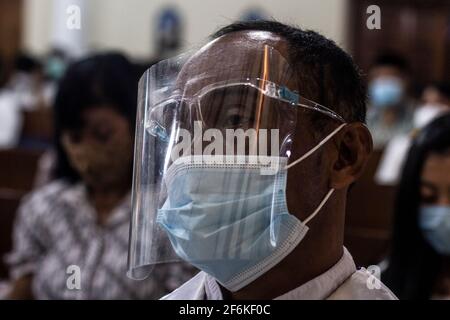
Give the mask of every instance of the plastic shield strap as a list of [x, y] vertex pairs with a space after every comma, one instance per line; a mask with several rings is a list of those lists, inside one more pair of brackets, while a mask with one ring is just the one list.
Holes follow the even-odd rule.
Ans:
[[288, 164], [299, 110], [303, 109], [318, 111], [339, 120], [333, 112], [303, 98], [296, 92], [297, 84], [288, 63], [275, 49], [264, 45], [259, 51], [250, 51], [238, 44], [230, 44], [227, 48], [234, 56], [224, 56], [213, 41], [194, 53], [163, 61], [151, 67], [140, 80], [135, 149], [135, 158], [133, 184], [133, 213], [130, 232], [129, 276], [138, 279], [146, 278], [155, 264], [175, 262], [182, 259], [218, 277], [230, 270], [217, 270], [216, 265], [232, 261], [237, 271], [245, 270], [247, 266], [257, 268], [259, 262], [269, 253], [273, 256], [273, 249], [288, 241], [299, 241], [306, 231], [287, 234], [283, 228], [296, 222], [290, 219], [285, 203], [286, 171], [280, 170]]

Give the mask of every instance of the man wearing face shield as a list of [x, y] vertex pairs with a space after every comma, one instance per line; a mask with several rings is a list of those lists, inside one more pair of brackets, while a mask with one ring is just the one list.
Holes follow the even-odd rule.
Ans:
[[130, 240], [129, 275], [134, 278], [146, 278], [155, 265], [184, 260], [202, 271], [164, 299], [395, 299], [394, 295], [364, 269], [357, 271], [351, 255], [343, 246], [343, 234], [347, 189], [362, 172], [372, 149], [371, 136], [364, 124], [365, 112], [364, 95], [357, 70], [350, 57], [329, 40], [314, 32], [304, 31], [275, 22], [261, 21], [232, 24], [218, 31], [209, 43], [186, 57], [178, 57], [155, 65], [141, 78], [133, 192], [133, 215]]

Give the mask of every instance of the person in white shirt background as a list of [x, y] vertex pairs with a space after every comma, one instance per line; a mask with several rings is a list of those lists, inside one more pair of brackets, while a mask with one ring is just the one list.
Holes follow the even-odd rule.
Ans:
[[408, 132], [393, 137], [387, 145], [384, 151], [374, 179], [378, 184], [394, 186], [398, 184], [403, 166], [413, 138], [428, 124], [437, 117], [445, 113], [450, 112], [450, 84], [443, 82], [435, 82], [425, 86], [422, 92], [420, 102], [414, 112], [412, 122], [412, 129]]
[[424, 127], [433, 120], [433, 119], [446, 112], [450, 112], [450, 84], [443, 82], [435, 82], [437, 83], [432, 83], [426, 86], [422, 92], [421, 103], [415, 111], [413, 119], [415, 129], [420, 129]]
[[[245, 211], [252, 203], [243, 184], [248, 183], [249, 188], [256, 188], [265, 182], [261, 176], [245, 178], [248, 173], [233, 167], [209, 167], [203, 171], [180, 166], [178, 170], [175, 162], [162, 170], [159, 165], [143, 166], [138, 165], [147, 158], [146, 150], [159, 151], [158, 146], [169, 140], [164, 127], [154, 119], [152, 128], [145, 127], [154, 137], [151, 144], [140, 136], [147, 133], [138, 131], [135, 162], [135, 183], [141, 177], [150, 184], [158, 179], [144, 171], [150, 167], [156, 167], [158, 174], [167, 170], [166, 185], [168, 197], [162, 208], [160, 203], [153, 213], [144, 205], [142, 212], [135, 210], [131, 231], [130, 274], [143, 267], [143, 260], [133, 261], [143, 251], [149, 256], [158, 253], [145, 251], [142, 246], [145, 234], [138, 234], [143, 227], [138, 222], [153, 214], [157, 215], [153, 234], [166, 234], [176, 254], [202, 271], [189, 281], [162, 299], [243, 299], [396, 299], [395, 295], [378, 280], [376, 288], [371, 287], [372, 276], [364, 268], [357, 270], [351, 255], [343, 246], [345, 212], [348, 188], [361, 174], [372, 151], [372, 138], [365, 124], [365, 95], [359, 73], [351, 58], [333, 42], [312, 31], [306, 31], [273, 21], [237, 22], [223, 28], [211, 37], [211, 41], [195, 53], [183, 67], [177, 80], [178, 84], [194, 82], [198, 79], [225, 78], [235, 70], [249, 70], [249, 61], [256, 61], [259, 53], [269, 47], [279, 52], [292, 67], [288, 70], [274, 70], [282, 64], [271, 65], [271, 72], [293, 72], [295, 81], [271, 93], [278, 94], [288, 91], [283, 101], [290, 101], [292, 108], [298, 108], [298, 115], [289, 162], [282, 170], [287, 176], [281, 196], [282, 207], [273, 206], [271, 215], [280, 219], [281, 229], [292, 236], [290, 241], [268, 245], [261, 240], [271, 225], [253, 234], [242, 234], [242, 227], [252, 219], [256, 225], [264, 224], [262, 211]], [[223, 251], [252, 253], [255, 248], [267, 255], [249, 262], [226, 257], [219, 259], [204, 257], [205, 252], [214, 252], [217, 234], [228, 236], [227, 232], [238, 234], [234, 247], [231, 240]], [[220, 198], [234, 192], [242, 205], [230, 209], [227, 204], [239, 201], [232, 198], [221, 202]], [[235, 183], [236, 190], [220, 189], [239, 177], [242, 172], [242, 184]], [[135, 208], [141, 208], [142, 189], [134, 192]], [[157, 65], [149, 70], [151, 75], [165, 69], [164, 65]], [[234, 100], [232, 96], [225, 95], [208, 102]], [[160, 249], [165, 249], [168, 242], [159, 240]], [[233, 110], [217, 110], [217, 117]], [[145, 261], [150, 264], [165, 261], [156, 259]], [[153, 238], [151, 250], [159, 243]], [[238, 122], [243, 115], [239, 113], [234, 119]], [[170, 179], [180, 179], [180, 183], [171, 183]], [[281, 102], [276, 102], [275, 106], [281, 109]], [[151, 78], [146, 78], [151, 84], [156, 85]], [[149, 96], [153, 99], [153, 93], [144, 91]], [[202, 85], [210, 87], [207, 79]], [[155, 107], [149, 114], [158, 113]], [[181, 101], [184, 109], [185, 95]], [[162, 200], [156, 196], [154, 203]], [[251, 115], [247, 121], [255, 121]], [[177, 122], [169, 123], [176, 128]], [[236, 214], [242, 219], [234, 220]], [[221, 177], [220, 172], [229, 173]]]
[[51, 108], [56, 90], [57, 82], [64, 72], [68, 59], [63, 57], [61, 51], [54, 50], [49, 55], [42, 63], [37, 59], [25, 53], [18, 54], [15, 59], [13, 72], [7, 80], [4, 86], [0, 90], [0, 149], [6, 149], [21, 146], [28, 147], [34, 144], [22, 145], [21, 137], [23, 121], [23, 112], [30, 112], [40, 110], [47, 108]]
[[24, 54], [19, 54], [15, 60], [14, 71], [4, 86], [0, 91], [0, 149], [4, 149], [14, 147], [19, 143], [22, 126], [22, 110], [31, 110], [37, 107], [40, 103], [40, 89], [42, 76], [40, 63], [33, 58]]

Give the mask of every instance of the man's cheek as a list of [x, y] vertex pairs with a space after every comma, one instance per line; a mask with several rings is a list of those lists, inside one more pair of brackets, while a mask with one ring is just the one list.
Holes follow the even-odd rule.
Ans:
[[287, 193], [287, 200], [289, 212], [301, 220], [303, 220], [309, 216], [316, 208], [327, 191], [327, 187], [325, 183], [324, 171], [318, 154], [313, 154], [308, 158], [294, 166], [288, 170]]

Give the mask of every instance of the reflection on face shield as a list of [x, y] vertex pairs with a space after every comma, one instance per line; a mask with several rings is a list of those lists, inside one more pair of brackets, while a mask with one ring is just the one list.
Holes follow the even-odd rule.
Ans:
[[[297, 119], [299, 105], [306, 110], [318, 111], [339, 121], [344, 120], [330, 110], [305, 99], [284, 86], [280, 87], [274, 83], [258, 79], [241, 79], [228, 81], [211, 85], [202, 90], [189, 99], [178, 97], [172, 97], [152, 109], [146, 130], [152, 135], [167, 143], [174, 142], [170, 160], [174, 161], [180, 156], [197, 155], [244, 155], [277, 156], [289, 150]], [[283, 146], [280, 150], [280, 141]]]
[[257, 79], [253, 82], [236, 82], [217, 84], [204, 89], [200, 94], [198, 101], [198, 112], [201, 118], [202, 123], [208, 128], [219, 128], [223, 130], [240, 128], [244, 130], [254, 128], [276, 129], [283, 116], [286, 123], [295, 123], [296, 112], [289, 105], [298, 101], [298, 96], [293, 96], [283, 104], [276, 98], [281, 98], [280, 94], [282, 91], [273, 83]]
[[[291, 87], [293, 76], [287, 63], [279, 53], [266, 46], [259, 57], [253, 59], [254, 70], [226, 70], [211, 75], [205, 74], [188, 80], [181, 89], [175, 78], [173, 87], [168, 87], [164, 77], [157, 72], [174, 67], [159, 65], [149, 71], [141, 81], [141, 106], [136, 139], [134, 188], [133, 193], [134, 209], [130, 243], [129, 274], [136, 279], [146, 275], [146, 266], [183, 259], [215, 277], [227, 290], [236, 291], [255, 280], [279, 262], [297, 246], [308, 230], [306, 223], [317, 214], [334, 191], [329, 191], [304, 222], [288, 212], [286, 201], [287, 169], [305, 159], [330, 139], [345, 125], [345, 121], [332, 110], [304, 98]], [[290, 159], [294, 139], [298, 139], [298, 119], [310, 112], [318, 112], [336, 122], [336, 128], [317, 145], [298, 159]]]

